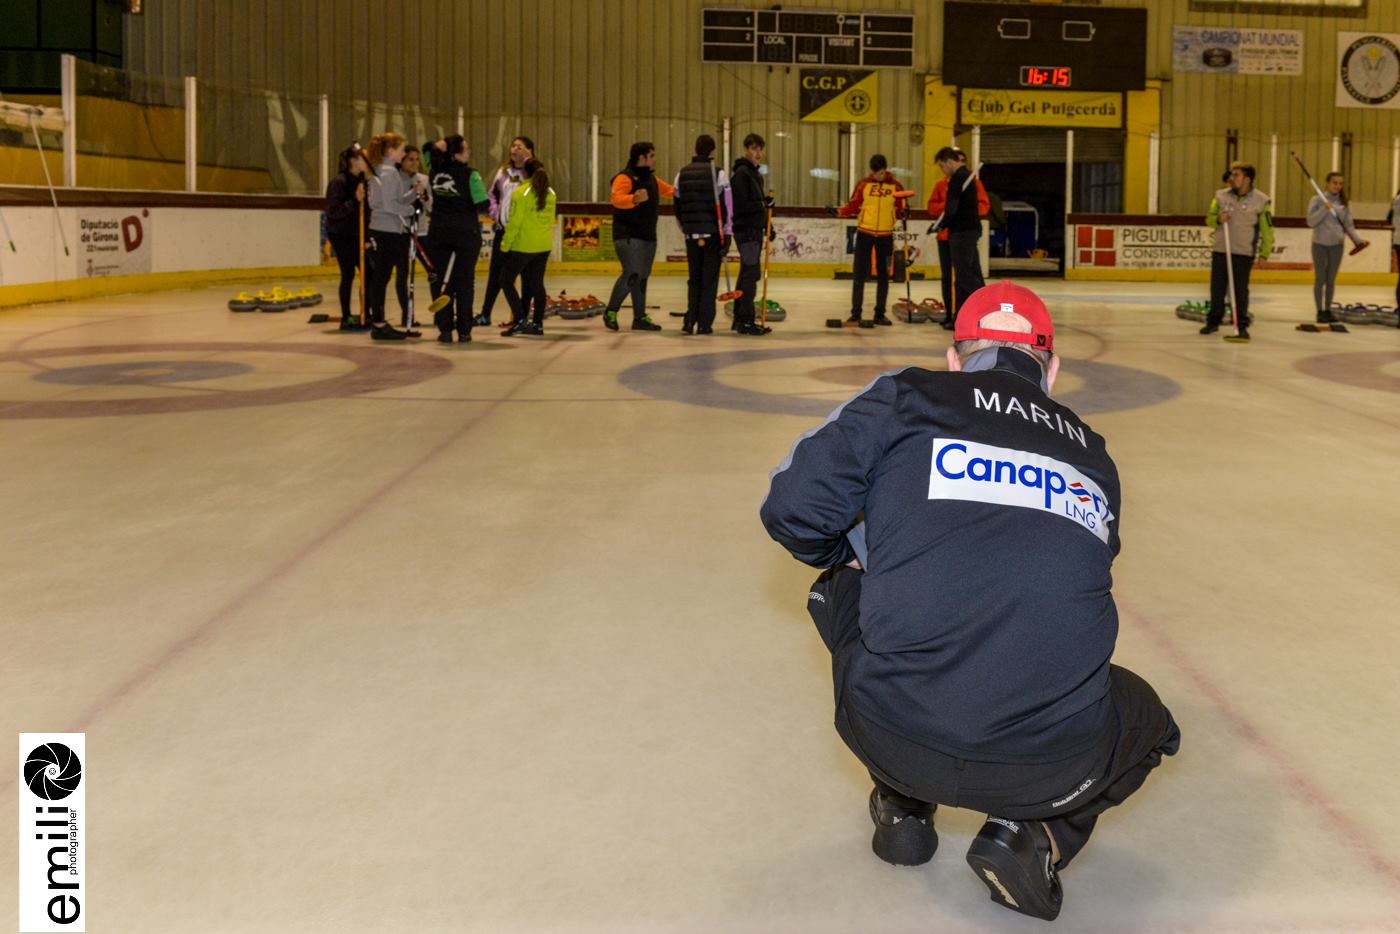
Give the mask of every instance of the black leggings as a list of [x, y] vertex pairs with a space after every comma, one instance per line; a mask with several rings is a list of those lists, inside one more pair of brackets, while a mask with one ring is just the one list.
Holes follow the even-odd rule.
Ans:
[[[425, 246], [435, 274], [430, 278], [430, 292], [434, 299], [446, 291], [453, 300], [447, 307], [436, 313], [434, 322], [441, 334], [449, 334], [454, 328], [460, 334], [469, 334], [473, 326], [475, 269], [481, 246], [480, 233], [469, 229], [464, 231], [440, 230], [436, 225]], [[451, 265], [451, 278], [447, 279], [448, 266]]]
[[385, 322], [385, 305], [389, 278], [396, 273], [401, 306], [407, 311], [407, 280], [409, 236], [403, 233], [390, 233], [375, 231], [370, 235], [374, 245], [374, 254], [370, 264], [367, 300], [372, 321], [377, 324]]
[[[545, 271], [550, 253], [546, 251], [533, 253], [510, 252], [505, 254], [501, 287], [505, 293], [515, 321], [524, 321], [533, 303], [533, 323], [542, 325], [547, 297], [544, 282]], [[514, 288], [514, 282], [517, 276], [522, 280], [519, 295]]]
[[351, 305], [355, 275], [359, 265], [359, 241], [358, 234], [348, 236], [338, 235], [329, 238], [340, 269], [339, 296], [342, 316], [347, 319], [352, 318]]
[[501, 228], [493, 228], [492, 252], [489, 263], [485, 293], [481, 313], [489, 324], [492, 309], [497, 296], [503, 289], [504, 265], [505, 258], [508, 254], [499, 249], [504, 232]]

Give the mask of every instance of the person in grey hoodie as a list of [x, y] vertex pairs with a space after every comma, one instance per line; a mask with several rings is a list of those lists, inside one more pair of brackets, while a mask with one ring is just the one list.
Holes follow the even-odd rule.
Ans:
[[385, 300], [390, 276], [396, 274], [402, 281], [406, 281], [409, 252], [408, 225], [412, 223], [415, 202], [426, 192], [426, 177], [411, 178], [400, 172], [398, 165], [405, 153], [405, 139], [397, 133], [389, 132], [373, 136], [368, 149], [368, 159], [376, 174], [369, 185], [369, 200], [372, 211], [369, 230], [373, 253], [367, 298], [372, 324], [371, 337], [378, 340], [401, 340], [417, 332], [396, 330], [385, 321]]
[[1333, 323], [1336, 319], [1330, 311], [1347, 236], [1359, 243], [1363, 243], [1354, 225], [1349, 209], [1349, 202], [1343, 188], [1344, 178], [1340, 172], [1329, 172], [1324, 182], [1325, 188], [1322, 196], [1315, 195], [1308, 204], [1307, 223], [1312, 229], [1311, 250], [1315, 279], [1313, 289], [1317, 323]]

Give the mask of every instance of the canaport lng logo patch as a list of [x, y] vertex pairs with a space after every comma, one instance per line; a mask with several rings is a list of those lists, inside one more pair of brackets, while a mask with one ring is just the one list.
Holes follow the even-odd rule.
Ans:
[[1043, 455], [956, 439], [935, 439], [932, 448], [932, 462], [928, 498], [977, 502], [1026, 508], [1047, 512], [1069, 520], [1089, 531], [1107, 545], [1110, 535], [1109, 525], [1115, 517], [1101, 488], [1073, 465]]

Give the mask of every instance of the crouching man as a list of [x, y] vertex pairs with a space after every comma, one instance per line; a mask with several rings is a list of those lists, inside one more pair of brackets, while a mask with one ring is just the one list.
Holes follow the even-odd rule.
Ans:
[[1178, 726], [1149, 683], [1111, 662], [1117, 629], [1110, 568], [1119, 550], [1120, 490], [1117, 471], [1101, 437], [1049, 395], [1059, 368], [1048, 311], [1032, 291], [1003, 281], [974, 292], [958, 315], [946, 373], [910, 367], [886, 373], [799, 440], [774, 474], [760, 516], [770, 535], [799, 560], [822, 570], [808, 597], [808, 608], [833, 658], [837, 732], [874, 778], [870, 802], [874, 853], [890, 863], [913, 866], [930, 860], [938, 846], [933, 814], [938, 804], [972, 809], [989, 815], [965, 857], [995, 902], [1028, 915], [1054, 920], [1061, 908], [1060, 874], [1087, 843], [1100, 813], [1126, 799], [1179, 743]]

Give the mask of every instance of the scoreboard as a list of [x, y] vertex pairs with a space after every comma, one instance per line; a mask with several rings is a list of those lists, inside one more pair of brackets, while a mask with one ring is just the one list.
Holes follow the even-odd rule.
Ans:
[[1097, 91], [1141, 90], [1145, 87], [1147, 10], [1143, 8], [1113, 8], [1082, 6], [1053, 6], [1025, 3], [986, 3], [946, 0], [943, 43], [943, 82], [950, 85], [992, 89], [1045, 88]]
[[865, 68], [889, 67], [913, 68], [915, 14], [895, 11], [872, 13], [844, 13], [821, 11], [750, 10], [726, 7], [702, 9], [702, 58], [703, 62]]

